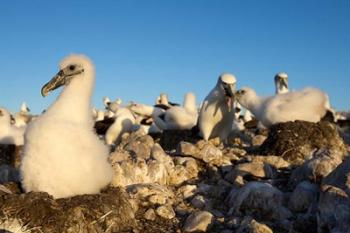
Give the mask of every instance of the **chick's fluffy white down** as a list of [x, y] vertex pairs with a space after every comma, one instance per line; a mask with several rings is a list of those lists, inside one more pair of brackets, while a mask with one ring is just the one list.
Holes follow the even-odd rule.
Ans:
[[[21, 170], [23, 179], [22, 184], [26, 191], [45, 191], [57, 198], [66, 197], [83, 194], [94, 194], [99, 192], [101, 188], [107, 185], [110, 181], [112, 177], [112, 171], [107, 161], [108, 152], [108, 148], [94, 136], [93, 132], [89, 129], [84, 130], [73, 125], [63, 125], [51, 124], [49, 128], [42, 128], [39, 122], [33, 122], [29, 126], [26, 136], [25, 134], [26, 145], [24, 149], [25, 157], [23, 158]], [[85, 146], [76, 148], [77, 144]], [[44, 140], [35, 140], [40, 137]], [[61, 130], [63, 126], [66, 130]]]

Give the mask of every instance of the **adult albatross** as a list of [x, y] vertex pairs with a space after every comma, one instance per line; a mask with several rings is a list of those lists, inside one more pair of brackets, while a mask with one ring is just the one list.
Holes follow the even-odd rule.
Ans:
[[61, 198], [84, 194], [96, 194], [112, 180], [112, 169], [107, 160], [109, 152], [108, 148], [103, 142], [99, 140], [93, 129], [93, 121], [91, 111], [91, 101], [95, 80], [95, 71], [94, 66], [90, 59], [82, 55], [70, 55], [62, 60], [60, 67], [60, 71], [47, 83], [43, 87], [41, 92], [44, 97], [60, 86], [64, 86], [64, 89], [54, 103], [50, 106], [46, 112], [31, 123], [29, 125], [25, 135], [25, 141], [23, 158], [20, 170], [22, 178], [22, 184], [26, 192], [35, 191], [42, 191], [47, 192], [57, 198]]

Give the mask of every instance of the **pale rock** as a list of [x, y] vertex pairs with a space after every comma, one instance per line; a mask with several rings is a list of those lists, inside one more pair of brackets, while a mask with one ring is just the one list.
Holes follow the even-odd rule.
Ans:
[[237, 233], [273, 233], [273, 232], [267, 225], [263, 224], [260, 223], [253, 219], [249, 217], [246, 217], [242, 222], [240, 227], [238, 228]]
[[243, 157], [246, 156], [247, 153], [246, 150], [235, 147], [231, 148], [227, 148], [227, 150], [225, 147], [224, 154], [228, 153], [227, 154], [231, 153], [234, 154], [239, 157]]
[[109, 162], [110, 160], [111, 164], [113, 164], [129, 160], [131, 159], [131, 154], [130, 156], [129, 152], [122, 150], [117, 150], [113, 152], [112, 152], [109, 157]]
[[303, 165], [294, 170], [290, 178], [290, 185], [294, 186], [299, 183], [305, 180], [308, 180], [312, 182], [321, 183], [322, 179], [332, 172], [338, 165], [342, 163], [342, 154], [337, 151], [331, 151], [327, 149], [322, 149], [314, 152], [311, 159], [306, 161]]
[[197, 186], [195, 185], [183, 185], [185, 186], [181, 186], [177, 191], [178, 194], [181, 195], [182, 198], [185, 199], [192, 197], [195, 195], [197, 188]]
[[[276, 170], [269, 165], [264, 163], [258, 162], [254, 163], [245, 163], [239, 164], [235, 166], [231, 173], [229, 173], [225, 179], [228, 180], [230, 179], [235, 180], [237, 176], [241, 176], [244, 177], [248, 175], [253, 177], [260, 178], [274, 178], [276, 175]], [[233, 176], [231, 177], [228, 176]]]
[[166, 203], [173, 204], [175, 197], [174, 193], [168, 188], [168, 187], [156, 184], [152, 183], [154, 184], [139, 184], [131, 185], [127, 187], [127, 191], [132, 198], [141, 202], [145, 202], [150, 204], [154, 204], [158, 202], [161, 202], [158, 204]]
[[210, 144], [206, 144], [201, 150], [198, 155], [194, 156], [197, 158], [202, 160], [207, 163], [212, 162], [210, 161], [221, 159], [223, 155], [222, 151], [216, 147]]
[[153, 196], [152, 194], [149, 198], [149, 202], [152, 204], [155, 204], [162, 205], [166, 204], [167, 200], [167, 199], [164, 195], [154, 194]]
[[151, 152], [151, 156], [152, 158], [160, 163], [164, 164], [164, 165], [167, 169], [169, 171], [174, 168], [174, 163], [171, 157], [165, 153], [161, 146], [157, 143], [156, 142], [152, 148]]
[[175, 207], [176, 214], [182, 216], [186, 216], [191, 213], [195, 211], [195, 208], [191, 206], [192, 205], [182, 202], [178, 204]]
[[289, 168], [290, 167], [290, 163], [283, 159], [282, 157], [278, 156], [269, 155], [267, 156], [251, 156], [250, 158], [252, 163], [255, 163], [262, 162], [270, 165], [277, 169]]
[[112, 165], [114, 172], [114, 176], [112, 181], [112, 185], [116, 187], [117, 186], [124, 186], [141, 183], [151, 183], [166, 184], [167, 178], [167, 170], [164, 164], [158, 162], [154, 160], [146, 161], [142, 159], [138, 159], [134, 160], [130, 160], [117, 163]]
[[236, 176], [232, 183], [237, 187], [241, 187], [245, 185], [245, 182], [243, 177], [241, 176]]
[[199, 152], [198, 148], [194, 145], [192, 143], [186, 142], [180, 142], [178, 145], [177, 150], [177, 154], [184, 156], [194, 156], [198, 154]]
[[257, 214], [260, 216], [265, 216], [269, 220], [279, 220], [291, 218], [292, 214], [288, 209], [283, 206], [284, 202], [284, 196], [282, 192], [276, 188], [269, 184], [260, 182], [250, 182], [239, 188], [233, 188], [230, 193], [227, 200], [231, 208], [230, 212], [239, 214], [239, 213], [243, 212], [243, 214]]
[[219, 137], [215, 137], [217, 138], [213, 138], [208, 141], [208, 142], [216, 147], [222, 146], [222, 143]]
[[347, 157], [333, 172], [323, 179], [321, 186], [321, 191], [318, 208], [318, 232], [321, 233], [330, 232], [345, 233], [349, 233], [350, 225], [350, 157]]
[[230, 152], [226, 153], [223, 154], [224, 158], [230, 161], [239, 161], [240, 159], [241, 158], [234, 153]]
[[265, 141], [267, 137], [263, 135], [257, 135], [253, 137], [252, 140], [252, 146], [258, 146], [262, 145], [264, 141]]
[[204, 211], [200, 211], [192, 214], [187, 218], [184, 227], [184, 232], [207, 232], [209, 228], [213, 221], [214, 217], [210, 212]]
[[156, 211], [157, 215], [165, 219], [173, 219], [176, 215], [172, 207], [167, 205], [165, 206], [161, 206], [156, 209]]
[[148, 220], [154, 221], [156, 218], [156, 214], [154, 210], [152, 209], [148, 209], [144, 214], [144, 218]]

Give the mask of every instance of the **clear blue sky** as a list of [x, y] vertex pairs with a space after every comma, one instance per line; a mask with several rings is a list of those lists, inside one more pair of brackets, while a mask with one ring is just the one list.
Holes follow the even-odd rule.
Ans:
[[98, 107], [102, 107], [102, 96], [121, 97], [125, 102], [131, 100], [151, 104], [160, 92], [167, 92], [173, 101], [181, 102], [186, 91], [193, 91], [201, 102], [215, 84], [219, 73], [230, 72], [236, 75], [239, 86], [252, 86], [261, 95], [274, 94], [273, 76], [280, 71], [288, 72], [291, 89], [299, 89], [305, 86], [315, 86], [327, 92], [334, 107], [339, 110], [350, 108], [350, 1], [346, 0], [313, 1], [291, 0], [249, 0], [245, 1], [221, 0], [166, 0], [80, 1], [76, 0], [64, 1], [22, 1], [1, 1], [0, 12], [0, 105], [15, 111], [22, 101], [26, 101], [33, 112], [37, 113], [48, 106], [57, 97], [58, 91], [43, 99], [40, 94], [40, 89], [58, 70], [58, 62], [69, 53], [84, 53], [94, 61], [97, 71], [97, 79], [93, 103]]

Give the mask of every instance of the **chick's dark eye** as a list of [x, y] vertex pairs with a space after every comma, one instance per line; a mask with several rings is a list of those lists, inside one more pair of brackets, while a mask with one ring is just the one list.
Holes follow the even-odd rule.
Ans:
[[75, 66], [75, 65], [70, 65], [69, 68], [69, 70], [73, 71], [73, 69], [74, 71], [76, 67]]

